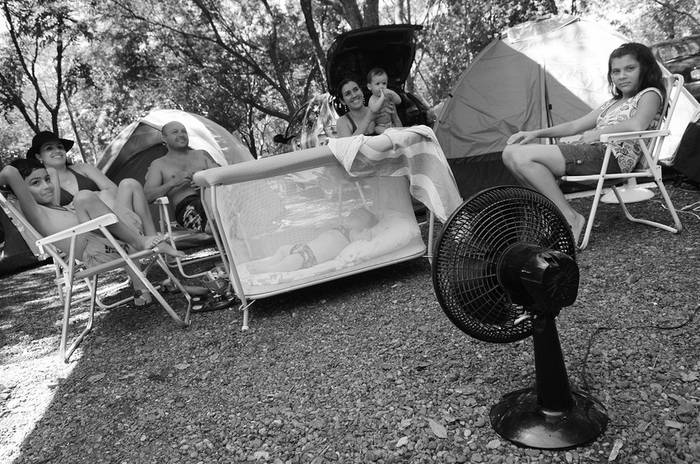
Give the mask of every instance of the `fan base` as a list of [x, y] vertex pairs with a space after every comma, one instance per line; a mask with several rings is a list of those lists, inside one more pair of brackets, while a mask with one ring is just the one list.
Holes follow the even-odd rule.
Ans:
[[537, 391], [533, 388], [511, 392], [503, 396], [501, 401], [491, 408], [490, 415], [492, 427], [502, 437], [520, 446], [539, 449], [569, 449], [592, 442], [605, 430], [608, 420], [604, 407], [599, 401], [583, 392], [572, 391], [573, 406], [565, 411], [549, 411], [542, 408], [537, 399]]

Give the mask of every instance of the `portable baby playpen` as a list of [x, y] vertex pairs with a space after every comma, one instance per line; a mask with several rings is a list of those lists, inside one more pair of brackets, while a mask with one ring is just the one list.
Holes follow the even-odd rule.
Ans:
[[[217, 245], [226, 257], [225, 264], [233, 289], [242, 302], [244, 330], [248, 324], [248, 306], [255, 300], [422, 256], [427, 252], [412, 205], [409, 183], [422, 176], [380, 174], [368, 168], [362, 175], [350, 175], [347, 168], [337, 160], [327, 145], [261, 159], [207, 170], [196, 174], [193, 179], [200, 187]], [[333, 256], [313, 257], [292, 270], [258, 269], [260, 264], [290, 254], [290, 246], [307, 243], [346, 225], [350, 214], [359, 209], [366, 209], [375, 217], [373, 224], [351, 235], [341, 242]], [[414, 158], [408, 163], [416, 167], [418, 157], [427, 158], [425, 144], [415, 144], [423, 152], [414, 157], [394, 145], [393, 158]], [[445, 174], [455, 193], [456, 186], [448, 170]], [[438, 159], [435, 163], [441, 166], [443, 161]]]

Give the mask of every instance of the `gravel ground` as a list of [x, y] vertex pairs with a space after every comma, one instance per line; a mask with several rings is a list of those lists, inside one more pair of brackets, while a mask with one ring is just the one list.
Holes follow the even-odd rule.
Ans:
[[[700, 347], [698, 281], [700, 219], [684, 213], [684, 233], [677, 235], [626, 222], [617, 208], [606, 206], [600, 211], [589, 248], [580, 254], [581, 285], [577, 302], [560, 313], [558, 328], [572, 384], [587, 389], [606, 406], [610, 420], [607, 430], [593, 444], [566, 451], [544, 451], [520, 448], [500, 438], [489, 425], [488, 410], [504, 393], [530, 386], [535, 379], [531, 340], [502, 345], [479, 342], [463, 334], [446, 319], [434, 296], [427, 260], [420, 259], [256, 302], [252, 309], [251, 330], [240, 332], [241, 316], [234, 310], [196, 314], [190, 329], [178, 329], [157, 305], [144, 310], [128, 307], [100, 314], [98, 325], [69, 366], [57, 358], [60, 307], [54, 297], [51, 268], [43, 267], [4, 279], [0, 313], [3, 341], [0, 351], [0, 461], [20, 463], [367, 463], [371, 462], [576, 463], [602, 462], [647, 463], [700, 462]], [[671, 189], [677, 208], [700, 200], [698, 192]], [[658, 204], [636, 208], [666, 219]], [[590, 203], [581, 199], [577, 203], [582, 211]]]

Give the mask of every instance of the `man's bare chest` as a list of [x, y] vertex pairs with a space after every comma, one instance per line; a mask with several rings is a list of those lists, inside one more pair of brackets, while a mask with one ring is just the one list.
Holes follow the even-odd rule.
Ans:
[[162, 172], [166, 175], [174, 175], [185, 172], [188, 173], [193, 173], [206, 168], [206, 164], [203, 160], [195, 158], [189, 159], [179, 159], [163, 160], [162, 164]]

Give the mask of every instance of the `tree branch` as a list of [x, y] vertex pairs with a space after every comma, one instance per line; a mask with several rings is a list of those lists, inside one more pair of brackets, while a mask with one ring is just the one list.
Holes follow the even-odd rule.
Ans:
[[[305, 21], [306, 28], [314, 48], [317, 66], [321, 70], [325, 70], [326, 66], [326, 55], [321, 45], [319, 35], [314, 22], [312, 9], [311, 0], [300, 0], [300, 4]], [[328, 84], [325, 80], [325, 76], [323, 72], [321, 72], [321, 78], [324, 82], [324, 86], [327, 88]]]
[[670, 2], [657, 0], [652, 0], [653, 2], [670, 11], [674, 13], [688, 18], [696, 25], [700, 26], [700, 21], [693, 14], [686, 11], [682, 10], [675, 6], [672, 6]]

